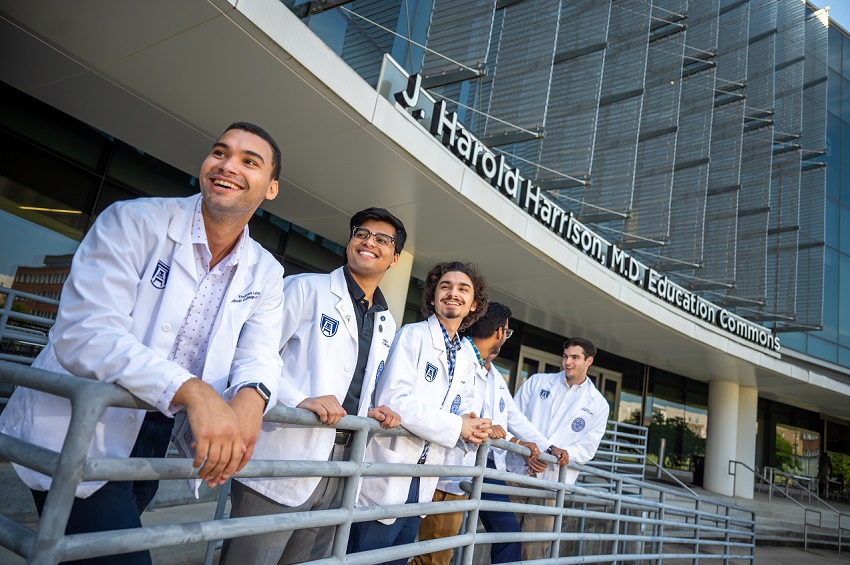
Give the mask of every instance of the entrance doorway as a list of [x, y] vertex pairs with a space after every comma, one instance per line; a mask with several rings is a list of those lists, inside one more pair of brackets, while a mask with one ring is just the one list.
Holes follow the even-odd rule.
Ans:
[[608, 402], [609, 406], [609, 419], [619, 420], [619, 403], [622, 384], [622, 373], [616, 372], [591, 365], [587, 374], [597, 388]]
[[516, 381], [513, 387], [514, 394], [522, 384], [531, 376], [537, 373], [556, 373], [563, 370], [562, 363], [562, 356], [539, 350], [522, 344], [520, 351], [518, 371]]

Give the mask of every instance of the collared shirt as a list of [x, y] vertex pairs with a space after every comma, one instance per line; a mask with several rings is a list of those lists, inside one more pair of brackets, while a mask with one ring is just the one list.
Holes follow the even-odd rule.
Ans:
[[455, 333], [454, 337], [450, 338], [447, 331], [440, 321], [440, 327], [442, 331], [446, 349], [448, 365], [449, 381], [449, 387], [454, 376], [454, 372], [456, 364], [456, 353], [461, 347], [461, 342], [457, 333]]
[[472, 347], [475, 353], [480, 367], [486, 367], [486, 361], [481, 355], [479, 350], [474, 342], [471, 337], [468, 336], [464, 339], [467, 339], [469, 343]]
[[[192, 219], [191, 236], [198, 278], [200, 282], [170, 354], [169, 358], [200, 379], [204, 370], [208, 347], [213, 327], [225, 294], [235, 273], [246, 242], [247, 226], [243, 230], [236, 244], [229, 254], [210, 270], [210, 265], [212, 258], [207, 239], [201, 205], [202, 199], [199, 200]], [[172, 396], [177, 391], [165, 390]], [[179, 407], [172, 405], [169, 411]]]
[[348, 414], [355, 416], [358, 412], [361, 392], [373, 336], [375, 313], [389, 310], [386, 301], [379, 288], [375, 289], [371, 306], [365, 297], [365, 293], [350, 273], [348, 267], [344, 266], [343, 271], [348, 291], [354, 306], [354, 311], [358, 329], [358, 348], [357, 361], [350, 385], [342, 405]]
[[[445, 404], [447, 398], [453, 381], [456, 362], [456, 353], [461, 347], [461, 340], [456, 332], [454, 338], [450, 338], [447, 331], [441, 322], [438, 320], [444, 340], [447, 356], [449, 382], [443, 402]], [[429, 450], [430, 442], [426, 441], [420, 459], [421, 464], [427, 459], [427, 455]]]

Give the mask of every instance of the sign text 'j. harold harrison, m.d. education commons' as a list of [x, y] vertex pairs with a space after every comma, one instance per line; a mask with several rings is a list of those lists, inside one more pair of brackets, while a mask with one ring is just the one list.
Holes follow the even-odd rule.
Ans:
[[557, 235], [618, 275], [692, 316], [716, 326], [731, 334], [773, 351], [779, 351], [781, 340], [768, 329], [748, 321], [703, 299], [651, 268], [646, 266], [615, 245], [601, 238], [574, 218], [572, 213], [565, 210], [543, 194], [541, 189], [523, 176], [518, 168], [510, 168], [503, 155], [496, 155], [460, 123], [456, 112], [449, 112], [444, 101], [435, 101], [421, 87], [421, 76], [413, 75], [408, 78], [406, 89], [393, 94], [394, 99], [418, 120], [426, 120], [430, 112], [429, 131], [469, 167], [475, 170], [480, 177]]

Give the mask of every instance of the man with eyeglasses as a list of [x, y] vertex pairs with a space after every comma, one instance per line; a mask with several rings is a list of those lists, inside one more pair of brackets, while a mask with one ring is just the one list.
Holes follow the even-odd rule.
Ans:
[[[372, 406], [373, 389], [383, 370], [397, 327], [378, 286], [385, 272], [396, 264], [406, 241], [404, 224], [386, 209], [369, 208], [356, 213], [350, 220], [350, 237], [346, 250], [346, 264], [329, 274], [306, 274], [287, 277], [284, 282], [284, 309], [280, 352], [283, 362], [278, 404], [312, 410], [323, 423], [333, 426], [346, 414], [373, 417], [386, 429], [400, 424], [400, 416], [385, 406]], [[233, 482], [231, 518], [340, 508], [344, 479], [323, 477], [292, 477], [269, 479], [242, 479]], [[335, 526], [300, 530], [276, 532], [225, 541], [221, 561], [222, 565], [296, 563], [329, 557], [332, 549]], [[265, 423], [253, 456], [258, 459], [305, 460], [348, 460], [352, 433], [329, 429], [286, 427]]]
[[[556, 373], [543, 373], [533, 375], [523, 383], [514, 398], [517, 406], [550, 441], [547, 451], [559, 459], [559, 466], [573, 461], [583, 465], [594, 457], [605, 431], [610, 409], [608, 403], [586, 374], [597, 353], [596, 347], [587, 339], [574, 337], [566, 340], [563, 346], [563, 371]], [[511, 471], [533, 475], [552, 481], [558, 481], [557, 466], [510, 453], [508, 457], [508, 466]], [[517, 515], [524, 532], [552, 532], [555, 516], [527, 513]], [[546, 557], [552, 542], [524, 542], [522, 550], [522, 560], [542, 559]], [[511, 496], [511, 501], [535, 505], [554, 505], [554, 500]], [[579, 474], [577, 470], [567, 469], [565, 484], [574, 484]]]
[[[463, 351], [475, 360], [476, 374], [474, 385], [475, 403], [480, 416], [492, 419], [489, 437], [508, 440], [528, 448], [535, 460], [539, 454], [539, 445], [548, 446], [550, 441], [538, 431], [515, 405], [505, 380], [492, 362], [514, 331], [508, 327], [512, 313], [509, 306], [491, 301], [484, 316], [469, 327], [463, 340]], [[442, 538], [457, 535], [462, 524], [463, 512], [443, 514], [432, 514], [425, 517], [419, 526], [419, 541]], [[487, 532], [494, 533], [520, 532], [520, 527], [513, 512], [480, 511], [479, 516]], [[468, 495], [459, 486], [470, 478], [448, 477], [439, 481], [433, 502], [468, 499]], [[521, 559], [520, 542], [491, 544], [491, 563], [515, 562]], [[449, 565], [453, 549], [415, 556], [412, 563], [416, 565]], [[475, 464], [476, 451], [468, 452], [455, 448], [447, 455], [445, 464], [471, 466]], [[490, 468], [505, 471], [505, 450], [490, 447], [486, 464]], [[506, 495], [484, 493], [481, 499], [507, 503], [509, 499]], [[486, 483], [504, 486], [505, 482], [487, 478]]]

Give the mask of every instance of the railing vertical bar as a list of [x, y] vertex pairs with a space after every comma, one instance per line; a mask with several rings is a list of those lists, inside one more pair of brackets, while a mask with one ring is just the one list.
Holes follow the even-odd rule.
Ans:
[[56, 472], [51, 483], [30, 554], [29, 565], [54, 565], [60, 561], [61, 556], [62, 543], [77, 489], [83, 478], [83, 471], [87, 453], [99, 419], [108, 404], [107, 396], [95, 387], [86, 386], [74, 390], [70, 399], [72, 410], [71, 418], [67, 434], [58, 460]]
[[[215, 520], [220, 520], [224, 518], [224, 514], [231, 487], [231, 483], [232, 479], [229, 479], [220, 489], [215, 512], [214, 517]], [[212, 565], [216, 549], [220, 548], [221, 540], [212, 540], [208, 542], [204, 560], [204, 565]]]

